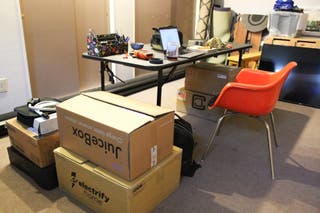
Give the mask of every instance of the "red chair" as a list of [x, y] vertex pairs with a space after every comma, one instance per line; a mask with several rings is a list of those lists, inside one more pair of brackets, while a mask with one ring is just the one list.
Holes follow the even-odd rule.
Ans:
[[231, 82], [225, 85], [220, 94], [209, 108], [211, 110], [218, 106], [225, 109], [224, 114], [219, 118], [216, 129], [211, 133], [209, 143], [202, 156], [203, 161], [206, 157], [215, 137], [218, 133], [224, 119], [236, 113], [240, 113], [255, 117], [264, 123], [267, 132], [271, 173], [272, 179], [276, 178], [275, 177], [272, 152], [271, 133], [268, 123], [260, 116], [270, 115], [272, 130], [273, 128], [274, 141], [277, 148], [278, 145], [275, 133], [274, 118], [272, 112], [279, 97], [281, 89], [291, 70], [297, 66], [297, 62], [289, 62], [283, 69], [277, 72], [270, 72], [259, 70], [253, 70], [246, 68], [242, 69], [237, 76], [234, 82]]

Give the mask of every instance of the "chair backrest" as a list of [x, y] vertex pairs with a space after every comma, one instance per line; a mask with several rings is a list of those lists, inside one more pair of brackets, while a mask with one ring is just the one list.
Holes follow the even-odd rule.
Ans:
[[288, 64], [279, 71], [274, 73], [272, 76], [275, 86], [276, 93], [279, 98], [279, 96], [280, 92], [282, 87], [288, 76], [292, 70], [293, 68], [297, 66], [297, 63], [295, 62], [289, 62]]
[[[280, 92], [283, 85], [289, 74], [292, 70], [298, 64], [295, 62], [290, 62], [278, 72], [273, 72], [255, 71], [247, 69], [243, 69], [238, 75], [244, 75], [238, 79], [243, 79], [243, 83], [242, 81], [228, 83], [222, 90], [220, 94], [211, 109], [217, 106], [234, 111], [251, 115], [264, 115], [270, 113], [273, 109], [276, 103], [279, 98]], [[257, 78], [265, 78], [263, 81], [255, 79]], [[252, 79], [252, 83], [250, 83], [250, 78]], [[262, 85], [261, 82], [265, 82]]]
[[273, 96], [274, 97], [270, 98], [270, 109], [265, 111], [269, 111], [271, 112], [279, 98], [281, 90], [286, 80], [293, 68], [297, 66], [297, 63], [295, 62], [290, 62], [285, 66], [280, 70], [281, 71], [276, 72], [271, 75], [271, 82], [269, 86], [268, 84], [269, 89], [273, 92]]

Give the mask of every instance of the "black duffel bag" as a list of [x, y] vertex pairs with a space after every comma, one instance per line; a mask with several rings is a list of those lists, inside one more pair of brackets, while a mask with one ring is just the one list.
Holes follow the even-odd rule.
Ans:
[[176, 117], [174, 123], [174, 145], [181, 148], [183, 151], [182, 155], [181, 170], [181, 175], [186, 176], [193, 177], [196, 170], [202, 166], [193, 160], [193, 152], [195, 144], [193, 137], [192, 128], [191, 124], [185, 120], [180, 117], [179, 115], [175, 114]]

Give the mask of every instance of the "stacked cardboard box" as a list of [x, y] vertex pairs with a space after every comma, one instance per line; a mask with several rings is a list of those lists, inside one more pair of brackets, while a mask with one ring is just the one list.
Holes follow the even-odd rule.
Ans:
[[31, 130], [31, 128], [23, 124], [16, 119], [18, 118], [13, 118], [6, 121], [6, 124], [8, 131], [9, 138], [12, 146], [8, 150], [9, 159], [11, 164], [15, 166], [24, 172], [28, 175], [41, 187], [48, 190], [57, 187], [58, 185], [55, 169], [55, 166], [53, 150], [59, 146], [59, 135], [58, 131], [53, 132], [49, 134], [43, 135], [39, 135]]
[[163, 199], [176, 189], [179, 184], [181, 161], [181, 150], [173, 147], [174, 112], [157, 106], [146, 104], [121, 96], [106, 92], [92, 92], [79, 95], [62, 103], [57, 106], [58, 122], [60, 134], [61, 147], [54, 151], [55, 155], [58, 179], [60, 188], [96, 211], [107, 212], [149, 212]]
[[240, 68], [227, 66], [216, 64], [202, 62], [186, 67], [185, 80], [185, 84], [184, 88], [178, 89], [177, 95], [176, 110], [185, 113], [197, 116], [203, 118], [216, 121], [220, 117], [223, 110], [220, 108], [216, 108], [213, 110], [208, 110], [208, 105], [211, 99], [217, 96], [220, 92], [226, 83], [233, 81], [240, 70]]

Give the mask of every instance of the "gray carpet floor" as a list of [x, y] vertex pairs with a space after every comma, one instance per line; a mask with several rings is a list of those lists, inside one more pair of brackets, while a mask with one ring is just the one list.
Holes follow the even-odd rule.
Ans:
[[[272, 181], [270, 174], [267, 141], [263, 124], [254, 119], [243, 116], [233, 117], [225, 121], [224, 125], [216, 139], [214, 148], [193, 177], [182, 177], [179, 188], [164, 200], [154, 209], [154, 213], [181, 212], [277, 212], [320, 212], [320, 109], [293, 104], [279, 101], [274, 111], [279, 147], [274, 149], [274, 155], [276, 179]], [[88, 208], [72, 198], [66, 195], [58, 188], [50, 191], [42, 190], [27, 176], [10, 165], [6, 148], [11, 144], [6, 136], [0, 139], [0, 212], [91, 212]], [[214, 129], [216, 122], [185, 114], [179, 113], [192, 124], [196, 145], [193, 157], [199, 162], [200, 156], [208, 142], [209, 133]], [[176, 107], [176, 90], [184, 85], [183, 79], [182, 79], [165, 85], [163, 89], [163, 95], [162, 106], [173, 109]], [[130, 96], [133, 98], [145, 102], [156, 103], [156, 90], [153, 88]]]

